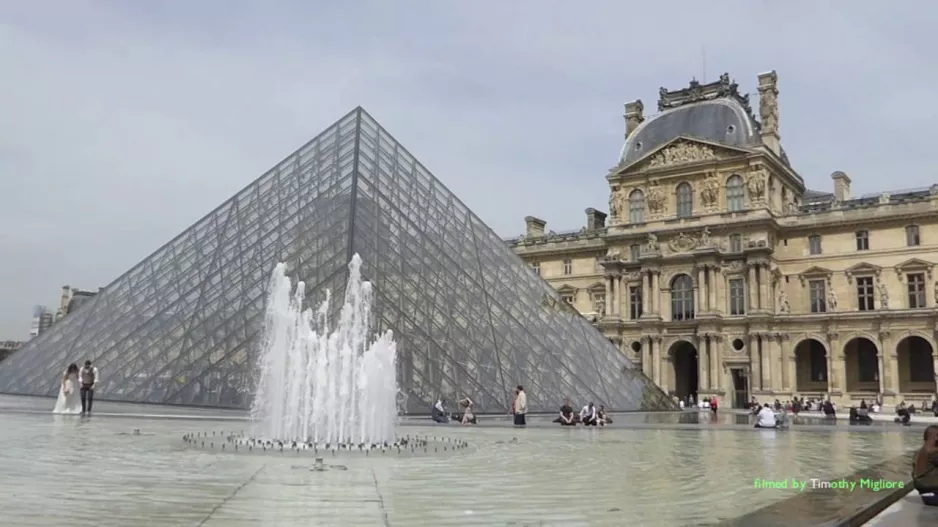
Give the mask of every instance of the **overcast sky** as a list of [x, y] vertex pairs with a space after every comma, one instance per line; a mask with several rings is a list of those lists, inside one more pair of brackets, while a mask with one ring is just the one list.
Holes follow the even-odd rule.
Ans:
[[811, 188], [831, 189], [830, 172], [841, 169], [852, 176], [855, 194], [935, 183], [934, 131], [938, 110], [933, 94], [938, 83], [933, 41], [938, 3], [910, 1], [674, 1], [665, 3], [620, 1], [313, 1], [164, 0], [160, 1], [0, 0], [0, 308], [0, 339], [27, 337], [33, 304], [56, 305], [60, 285], [92, 289], [106, 285], [355, 106], [362, 105], [493, 228], [505, 237], [522, 234], [524, 215], [539, 215], [555, 231], [582, 227], [587, 207], [607, 208], [606, 171], [616, 163], [624, 131], [622, 103], [640, 97], [653, 112], [659, 87], [682, 88], [692, 77], [712, 79], [728, 71], [746, 92], [755, 92], [756, 74], [773, 69], [779, 73], [781, 134], [792, 162]]

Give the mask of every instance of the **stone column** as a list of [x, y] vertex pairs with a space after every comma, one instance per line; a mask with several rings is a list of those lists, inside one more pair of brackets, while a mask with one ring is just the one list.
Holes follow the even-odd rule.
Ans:
[[[788, 385], [788, 390], [794, 393], [798, 391], [797, 380], [797, 358], [793, 349], [789, 349], [788, 353], [787, 364], [786, 364], [788, 373], [787, 377]], [[786, 347], [788, 347], [788, 343], [786, 341]]]
[[717, 305], [718, 280], [720, 276], [719, 272], [716, 266], [707, 266], [706, 271], [709, 276], [708, 291], [708, 311], [713, 312], [718, 311]]
[[720, 341], [720, 336], [711, 334], [706, 338], [706, 344], [708, 351], [708, 355], [710, 359], [710, 374], [709, 378], [710, 382], [710, 389], [713, 391], [719, 391], [721, 388], [721, 378], [720, 371], [722, 358], [719, 345]]
[[758, 285], [757, 281], [755, 264], [750, 264], [748, 271], [747, 287], [749, 304], [747, 311], [755, 310], [758, 309], [758, 293], [757, 289]]
[[880, 361], [882, 365], [882, 377], [883, 394], [895, 395], [899, 393], [898, 358], [891, 332], [883, 330], [879, 332], [880, 345], [883, 355]]
[[605, 278], [605, 300], [604, 298], [605, 305], [604, 314], [610, 316], [614, 316], [614, 299], [612, 289], [612, 279], [608, 274]]
[[781, 384], [785, 392], [794, 393], [795, 389], [794, 374], [795, 363], [793, 351], [790, 347], [790, 340], [787, 334], [778, 334], [778, 343], [780, 355], [780, 364]]
[[698, 357], [698, 367], [699, 391], [710, 391], [709, 374], [709, 369], [710, 360], [709, 351], [707, 345], [708, 340], [706, 334], [697, 339]]
[[760, 343], [762, 383], [763, 390], [772, 390], [773, 385], [772, 380], [772, 362], [774, 358], [773, 347], [774, 349], [774, 337], [770, 334], [764, 334]]
[[651, 313], [649, 304], [650, 300], [651, 280], [649, 270], [643, 270], [641, 275], [642, 277], [642, 309], [643, 315], [647, 315]]
[[640, 340], [642, 347], [641, 351], [642, 361], [642, 370], [644, 375], [650, 379], [653, 379], [653, 373], [652, 369], [653, 361], [653, 350], [651, 338], [647, 336], [642, 336]]
[[829, 372], [829, 378], [833, 380], [831, 386], [835, 392], [845, 393], [845, 378], [843, 349], [839, 340], [839, 334], [832, 332], [828, 334], [828, 341], [830, 349]]
[[770, 306], [769, 301], [769, 267], [767, 263], [765, 264], [760, 264], [758, 268], [760, 287], [760, 309], [765, 310], [769, 310]]
[[661, 336], [652, 336], [650, 339], [652, 343], [652, 365], [654, 374], [653, 379], [656, 385], [662, 388], [661, 363], [661, 352], [660, 348], [661, 340]]
[[762, 363], [759, 348], [759, 336], [755, 333], [750, 333], [748, 349], [750, 361], [750, 379], [753, 386], [749, 388], [754, 391], [763, 391], [762, 380]]
[[702, 296], [706, 295], [706, 291], [704, 275], [704, 270], [698, 267], [695, 273], [696, 277], [695, 306], [695, 313], [699, 315], [702, 311], [702, 307], [705, 307], [705, 302], [701, 301]]
[[658, 271], [653, 271], [652, 278], [651, 304], [652, 312], [655, 314], [660, 314], [660, 293], [659, 280], [660, 276]]
[[613, 303], [613, 315], [617, 317], [621, 317], [621, 277], [618, 275], [613, 275], [612, 279]]

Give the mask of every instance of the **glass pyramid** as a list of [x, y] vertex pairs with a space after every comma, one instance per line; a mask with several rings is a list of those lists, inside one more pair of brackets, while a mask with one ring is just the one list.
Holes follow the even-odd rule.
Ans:
[[409, 413], [426, 413], [439, 395], [450, 402], [469, 395], [481, 412], [507, 412], [515, 385], [526, 386], [531, 412], [555, 412], [565, 396], [577, 404], [593, 401], [618, 411], [672, 409], [671, 401], [594, 328], [561, 300], [558, 294], [361, 108], [357, 108], [201, 220], [103, 289], [96, 297], [28, 344], [0, 365], [0, 393], [55, 395], [66, 364], [92, 359], [102, 374], [96, 398], [121, 401], [246, 408], [250, 400], [269, 277], [277, 261], [286, 261], [293, 277], [307, 283], [307, 297], [319, 303], [328, 288], [337, 296], [344, 294], [348, 261], [355, 252], [362, 256], [364, 276], [375, 284], [377, 330], [392, 329], [398, 342], [402, 402]]

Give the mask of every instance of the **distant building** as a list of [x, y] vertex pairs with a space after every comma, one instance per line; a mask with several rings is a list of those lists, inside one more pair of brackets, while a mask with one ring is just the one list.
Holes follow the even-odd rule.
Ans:
[[51, 327], [55, 320], [52, 313], [44, 306], [38, 305], [34, 307], [32, 325], [31, 323], [30, 337], [35, 337], [43, 333]]
[[0, 341], [0, 363], [21, 347], [24, 343], [21, 341]]
[[86, 291], [64, 285], [62, 291], [60, 305], [55, 317], [56, 322], [78, 309], [82, 305], [97, 295], [97, 292]]

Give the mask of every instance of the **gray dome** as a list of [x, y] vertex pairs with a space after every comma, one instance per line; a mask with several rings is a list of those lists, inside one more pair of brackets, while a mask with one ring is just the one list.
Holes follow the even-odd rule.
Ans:
[[747, 109], [736, 98], [727, 97], [696, 102], [668, 109], [650, 118], [637, 127], [627, 140], [620, 154], [620, 161], [629, 164], [642, 158], [662, 146], [679, 137], [687, 137], [738, 148], [751, 148], [762, 144], [757, 125]]

